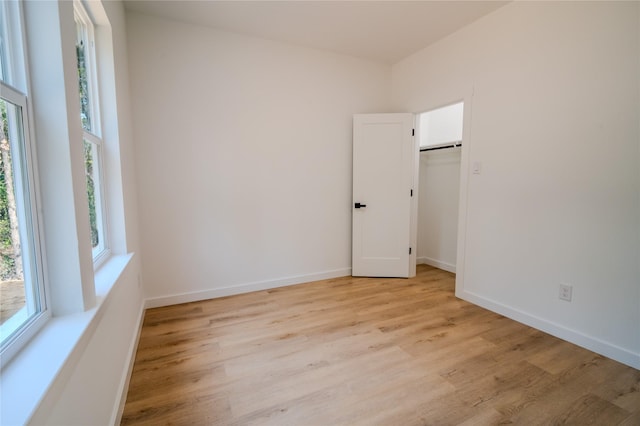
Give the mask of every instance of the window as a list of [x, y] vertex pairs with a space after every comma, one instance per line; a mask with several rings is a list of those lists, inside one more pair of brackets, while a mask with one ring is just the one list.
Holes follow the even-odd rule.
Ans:
[[77, 1], [74, 5], [76, 29], [76, 46], [78, 77], [80, 100], [80, 119], [83, 130], [85, 169], [91, 233], [91, 240], [94, 262], [98, 262], [106, 256], [108, 252], [105, 209], [102, 168], [102, 157], [103, 141], [101, 137], [100, 115], [98, 98], [99, 94], [97, 83], [97, 72], [94, 39], [94, 26], [84, 7]]
[[41, 244], [37, 217], [33, 146], [30, 139], [29, 110], [27, 103], [26, 70], [24, 66], [24, 54], [19, 6], [19, 2], [0, 2], [0, 9], [0, 204], [0, 352], [5, 363], [31, 336], [48, 317], [45, 300], [43, 271], [40, 248]]

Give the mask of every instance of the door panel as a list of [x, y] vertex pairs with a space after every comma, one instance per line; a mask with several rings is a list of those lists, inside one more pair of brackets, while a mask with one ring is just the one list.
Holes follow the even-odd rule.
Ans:
[[[411, 194], [415, 152], [416, 148], [412, 134], [413, 130], [414, 118], [413, 114], [360, 114], [354, 116], [353, 169], [353, 209], [352, 274], [356, 276], [399, 277], [408, 277], [410, 273], [410, 261], [416, 259], [408, 254], [411, 243]], [[367, 207], [356, 208], [356, 203], [362, 204]]]

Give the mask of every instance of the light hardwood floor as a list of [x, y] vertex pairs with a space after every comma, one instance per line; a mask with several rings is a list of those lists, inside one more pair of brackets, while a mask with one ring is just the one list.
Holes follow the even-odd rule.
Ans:
[[454, 297], [454, 275], [422, 264], [415, 279], [340, 278], [212, 300], [147, 310], [121, 424], [248, 425], [478, 425], [511, 424], [640, 425], [640, 372], [586, 350], [463, 301]]

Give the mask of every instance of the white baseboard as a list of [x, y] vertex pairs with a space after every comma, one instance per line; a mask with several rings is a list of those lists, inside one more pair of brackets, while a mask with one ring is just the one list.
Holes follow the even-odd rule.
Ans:
[[456, 273], [456, 265], [447, 262], [441, 261], [424, 256], [416, 258], [417, 264], [425, 264], [444, 270], [449, 272]]
[[172, 305], [216, 298], [245, 293], [264, 290], [291, 285], [352, 275], [351, 274], [351, 268], [339, 269], [316, 273], [255, 282], [229, 286], [200, 291], [181, 293], [165, 296], [153, 297], [145, 300], [145, 309]]
[[142, 328], [145, 310], [145, 304], [143, 300], [140, 306], [136, 327], [137, 331], [132, 338], [128, 351], [127, 364], [120, 381], [119, 388], [119, 394], [117, 400], [120, 402], [114, 408], [114, 412], [112, 413], [110, 425], [118, 425], [121, 423], [123, 411], [126, 401], [131, 375], [133, 370], [136, 353]]
[[499, 314], [547, 333], [617, 361], [634, 368], [640, 370], [640, 353], [635, 353], [629, 350], [569, 328], [563, 326], [559, 324], [546, 320], [486, 298], [472, 292], [456, 289], [456, 296], [467, 301]]

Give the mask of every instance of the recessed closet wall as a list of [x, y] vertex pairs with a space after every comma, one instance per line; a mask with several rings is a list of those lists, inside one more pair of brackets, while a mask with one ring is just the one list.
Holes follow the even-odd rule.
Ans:
[[456, 272], [456, 259], [458, 228], [458, 218], [461, 152], [461, 147], [440, 150], [420, 152], [419, 185], [418, 227], [418, 243], [417, 262], [431, 265], [452, 272]]
[[423, 263], [452, 272], [456, 272], [457, 241], [458, 233], [458, 214], [460, 187], [461, 149], [463, 130], [464, 102], [458, 102], [427, 111], [418, 115], [417, 120], [420, 150], [418, 217], [418, 242], [417, 263]]

